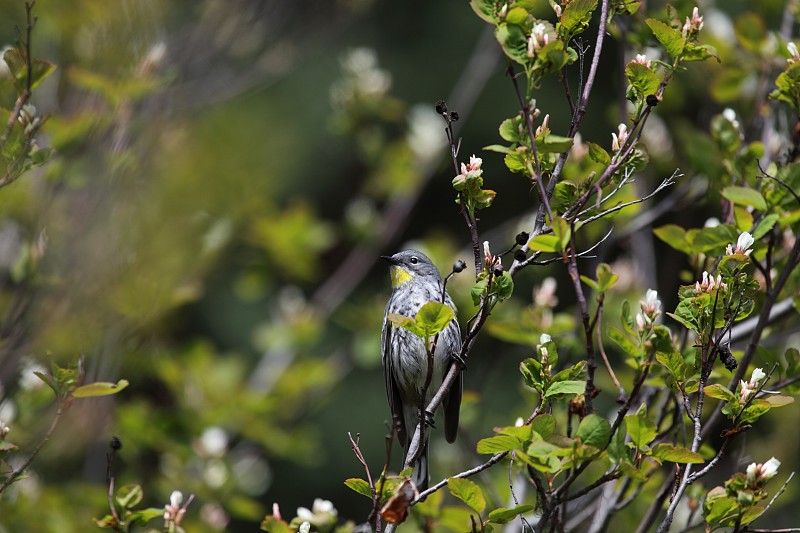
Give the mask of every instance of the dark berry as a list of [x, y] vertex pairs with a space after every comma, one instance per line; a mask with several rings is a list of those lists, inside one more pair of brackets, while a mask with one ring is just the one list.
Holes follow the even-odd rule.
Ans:
[[529, 235], [528, 233], [523, 231], [516, 235], [515, 240], [516, 244], [522, 246], [528, 243]]
[[453, 265], [453, 272], [458, 273], [459, 273], [466, 269], [466, 263], [462, 260], [457, 260]]
[[438, 100], [435, 105], [435, 109], [438, 114], [442, 115], [447, 113], [447, 109], [446, 102], [443, 100]]

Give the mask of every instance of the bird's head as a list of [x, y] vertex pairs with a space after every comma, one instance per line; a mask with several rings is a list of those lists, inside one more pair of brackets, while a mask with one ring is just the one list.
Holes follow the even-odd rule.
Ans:
[[390, 264], [391, 283], [393, 288], [399, 287], [414, 279], [419, 276], [433, 276], [437, 280], [441, 279], [438, 270], [429, 258], [421, 252], [414, 250], [405, 250], [390, 256], [380, 256]]

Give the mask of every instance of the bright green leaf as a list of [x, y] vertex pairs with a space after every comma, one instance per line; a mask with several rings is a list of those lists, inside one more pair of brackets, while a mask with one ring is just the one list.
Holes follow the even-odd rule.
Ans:
[[540, 414], [534, 418], [531, 424], [532, 430], [539, 434], [544, 439], [548, 439], [555, 432], [556, 420], [551, 414]]
[[704, 387], [703, 391], [705, 395], [714, 398], [724, 400], [730, 403], [736, 403], [737, 399], [733, 392], [728, 389], [722, 385], [718, 384], [712, 384]]
[[577, 431], [576, 436], [581, 439], [584, 445], [591, 446], [601, 450], [607, 446], [610, 438], [610, 431], [611, 427], [609, 423], [606, 419], [595, 414], [589, 414], [582, 419]]
[[595, 143], [588, 143], [588, 154], [591, 159], [596, 162], [606, 165], [610, 164], [611, 158], [607, 151], [599, 145]]
[[358, 478], [349, 478], [344, 481], [344, 483], [346, 486], [357, 493], [365, 496], [368, 498], [372, 499], [372, 490], [366, 480]]
[[485, 509], [486, 503], [483, 493], [479, 486], [475, 483], [467, 479], [457, 478], [449, 478], [447, 484], [451, 494], [462, 501], [479, 514]]
[[763, 196], [756, 190], [746, 187], [732, 185], [724, 188], [721, 192], [722, 196], [731, 201], [735, 204], [754, 208], [760, 211], [765, 211], [767, 207]]
[[[294, 530], [285, 522], [271, 515], [267, 515], [261, 523], [260, 529], [269, 533], [294, 533]], [[163, 515], [163, 510], [160, 511]]]
[[115, 500], [119, 506], [125, 509], [132, 509], [142, 501], [143, 496], [143, 492], [140, 485], [136, 484], [129, 484], [121, 487], [116, 491]]
[[504, 524], [510, 522], [520, 515], [531, 512], [534, 508], [534, 505], [525, 504], [523, 505], [519, 505], [513, 508], [498, 508], [490, 512], [488, 516], [489, 523]]
[[72, 392], [72, 396], [76, 398], [91, 397], [112, 395], [118, 393], [129, 385], [129, 381], [122, 379], [116, 383], [104, 382], [97, 382], [85, 385], [77, 388]]
[[648, 444], [657, 436], [657, 431], [655, 423], [648, 418], [646, 405], [642, 404], [636, 413], [630, 414], [625, 417], [627, 432], [635, 446], [639, 449]]
[[686, 254], [690, 249], [689, 244], [686, 238], [686, 231], [682, 228], [674, 224], [668, 224], [653, 230], [653, 233], [660, 239], [673, 248]]
[[417, 313], [416, 320], [417, 325], [424, 331], [425, 335], [431, 337], [445, 329], [455, 316], [452, 307], [442, 303], [432, 301], [424, 304]]
[[652, 448], [652, 455], [656, 458], [675, 463], [682, 463], [699, 464], [705, 462], [701, 455], [686, 448], [667, 443], [659, 443]]
[[523, 445], [519, 438], [507, 435], [498, 435], [479, 440], [476, 451], [480, 454], [494, 454], [518, 449]]
[[559, 239], [555, 235], [549, 234], [540, 234], [533, 238], [528, 243], [528, 247], [533, 250], [549, 253], [553, 253], [556, 252], [560, 243]]
[[650, 28], [656, 38], [664, 47], [669, 55], [674, 58], [682, 54], [686, 44], [686, 41], [681, 32], [656, 19], [648, 18], [645, 22]]
[[585, 381], [576, 381], [571, 380], [567, 381], [561, 381], [553, 383], [547, 390], [545, 394], [545, 398], [549, 398], [560, 394], [571, 395], [581, 394], [585, 391], [586, 383]]

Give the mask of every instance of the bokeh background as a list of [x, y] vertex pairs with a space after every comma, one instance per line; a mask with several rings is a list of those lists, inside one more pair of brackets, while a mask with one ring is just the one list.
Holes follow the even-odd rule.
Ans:
[[[0, 191], [0, 302], [4, 319], [0, 334], [0, 417], [12, 428], [8, 439], [29, 450], [52, 420], [52, 393], [31, 374], [54, 361], [64, 365], [83, 355], [88, 380], [130, 380], [130, 387], [115, 397], [76, 401], [26, 478], [0, 501], [0, 532], [88, 531], [107, 510], [105, 476], [107, 443], [116, 434], [124, 443], [113, 466], [117, 484], [141, 483], [147, 505], [163, 506], [173, 489], [196, 495], [185, 524], [187, 531], [252, 531], [277, 502], [287, 517], [319, 497], [333, 501], [341, 516], [363, 522], [370, 503], [342, 485], [346, 477], [364, 477], [346, 435], [355, 433], [375, 476], [384, 463], [387, 410], [380, 360], [379, 336], [389, 277], [377, 256], [413, 246], [424, 249], [445, 272], [456, 258], [470, 261], [469, 235], [455, 205], [443, 123], [433, 110], [440, 98], [460, 114], [461, 159], [483, 157], [487, 186], [499, 192], [494, 207], [481, 213], [481, 233], [497, 253], [510, 247], [517, 232], [529, 228], [537, 204], [528, 183], [507, 171], [500, 156], [480, 149], [500, 141], [496, 127], [519, 109], [505, 62], [485, 23], [463, 1], [285, 0], [120, 0], [115, 2], [38, 0], [32, 52], [59, 68], [34, 94], [36, 109], [49, 116], [40, 142], [58, 150], [52, 162]], [[737, 110], [745, 132], [757, 126], [764, 61], [783, 22], [783, 1], [761, 0], [756, 8], [743, 1], [700, 2], [705, 17], [704, 41], [717, 45], [722, 61], [691, 65], [668, 89], [645, 139], [652, 162], [628, 195], [644, 194], [679, 167], [684, 175], [670, 192], [617, 217], [614, 238], [581, 269], [592, 273], [597, 260], [610, 261], [622, 278], [608, 304], [614, 310], [624, 298], [636, 304], [648, 287], [657, 288], [667, 311], [675, 308], [677, 286], [692, 279], [684, 256], [652, 238], [648, 227], [626, 231], [631, 220], [650, 209], [654, 227], [669, 222], [695, 228], [720, 215], [719, 198], [707, 193], [709, 181], [723, 170], [706, 132], [711, 117], [729, 106]], [[456, 446], [433, 442], [435, 479], [475, 463], [474, 442], [531, 411], [536, 397], [523, 387], [517, 368], [544, 331], [558, 338], [562, 361], [581, 358], [572, 294], [560, 265], [528, 269], [516, 279], [515, 297], [500, 309], [474, 351], [467, 371], [462, 433]], [[583, 138], [607, 147], [626, 111], [621, 65], [649, 42], [620, 26], [610, 36], [582, 131]], [[797, 463], [800, 437], [799, 410], [789, 407], [763, 419], [726, 461], [724, 476], [748, 462], [780, 457], [788, 470]], [[565, 134], [570, 116], [559, 81], [545, 81], [536, 100], [555, 134]], [[1, 0], [0, 43], [14, 44], [14, 25], [25, 23], [22, 1]], [[467, 271], [450, 285], [463, 322], [473, 313]], [[599, 406], [613, 413], [615, 389], [603, 373]], [[799, 497], [795, 482], [776, 505], [778, 520]], [[483, 478], [503, 502], [505, 469]], [[775, 343], [799, 344], [795, 320]], [[677, 0], [674, 7], [687, 14], [695, 4]], [[647, 11], [662, 12], [663, 3], [647, 1]], [[522, 314], [528, 322], [524, 330], [510, 326]], [[612, 348], [623, 379], [631, 375]], [[553, 17], [544, 0], [541, 16]], [[594, 30], [583, 37], [592, 46]]]

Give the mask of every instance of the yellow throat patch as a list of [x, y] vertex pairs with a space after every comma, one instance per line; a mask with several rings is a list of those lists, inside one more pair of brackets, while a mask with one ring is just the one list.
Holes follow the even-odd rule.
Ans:
[[398, 266], [392, 266], [390, 269], [391, 284], [394, 289], [403, 285], [412, 279], [413, 275], [405, 268]]

